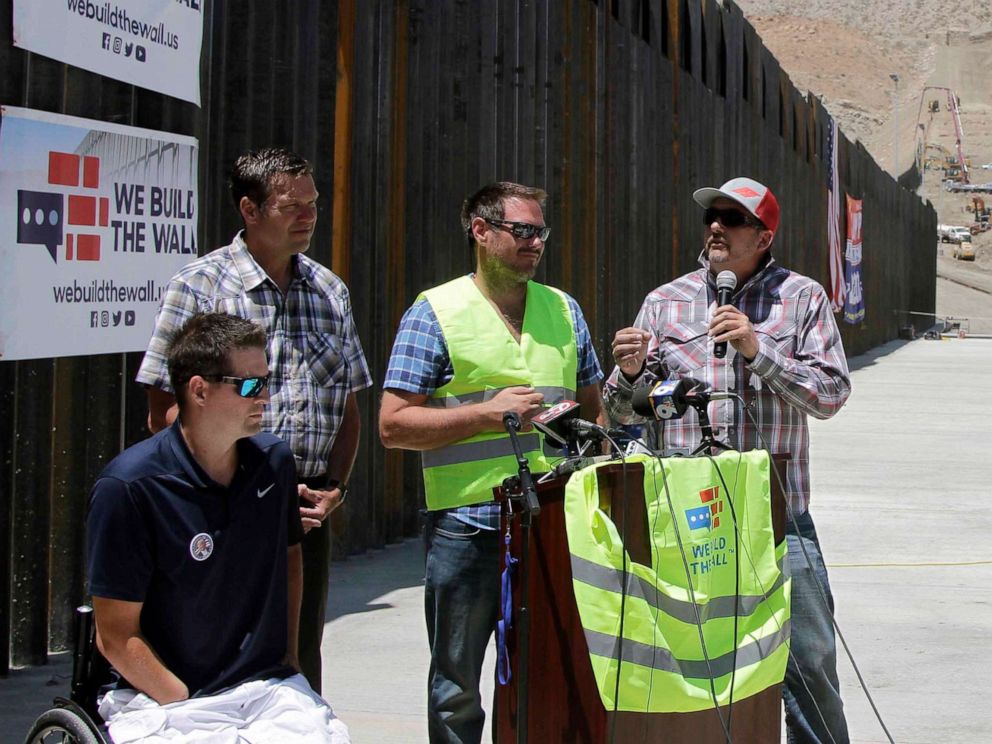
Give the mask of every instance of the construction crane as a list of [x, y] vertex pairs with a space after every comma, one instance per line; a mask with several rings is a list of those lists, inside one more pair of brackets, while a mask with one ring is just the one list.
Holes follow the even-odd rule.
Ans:
[[[963, 154], [963, 132], [960, 117], [958, 98], [951, 88], [940, 86], [926, 86], [921, 93], [920, 104], [917, 120], [917, 131], [923, 130], [924, 141], [917, 146], [917, 168], [922, 173], [923, 163], [921, 162], [926, 144], [926, 139], [929, 133], [929, 126], [924, 127], [920, 122], [923, 104], [927, 91], [934, 90], [944, 91], [946, 93], [948, 110], [951, 114], [955, 132], [955, 140], [958, 164], [960, 168], [960, 182], [966, 184], [970, 183], [968, 168], [968, 164]], [[931, 101], [928, 110], [931, 116], [940, 109], [937, 101]]]

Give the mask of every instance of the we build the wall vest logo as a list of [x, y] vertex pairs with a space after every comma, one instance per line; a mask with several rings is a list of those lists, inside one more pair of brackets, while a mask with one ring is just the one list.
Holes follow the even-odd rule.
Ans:
[[704, 574], [729, 564], [729, 554], [734, 552], [734, 548], [728, 545], [726, 537], [710, 534], [710, 530], [720, 527], [720, 516], [724, 508], [724, 500], [720, 495], [720, 486], [714, 486], [698, 492], [703, 506], [686, 509], [685, 514], [690, 530], [706, 530], [700, 541], [691, 545], [690, 571], [693, 576]]
[[690, 530], [718, 528], [720, 524], [720, 514], [723, 510], [724, 502], [720, 497], [719, 486], [715, 486], [699, 492], [700, 501], [705, 505], [684, 510]]
[[[85, 192], [99, 189], [100, 182], [99, 158], [95, 157], [51, 151], [49, 157], [47, 181], [49, 185], [69, 187], [79, 192], [49, 192], [17, 190], [17, 244], [45, 245], [54, 261], [58, 263], [58, 248], [64, 244], [64, 260], [99, 261], [101, 254], [101, 237], [86, 228], [107, 227], [109, 223], [109, 199]], [[65, 224], [76, 231], [64, 233]]]

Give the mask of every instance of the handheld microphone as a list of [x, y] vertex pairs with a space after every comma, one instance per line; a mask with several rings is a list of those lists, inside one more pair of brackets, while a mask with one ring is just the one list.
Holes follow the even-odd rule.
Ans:
[[[717, 295], [717, 307], [730, 304], [732, 294], [737, 284], [737, 277], [732, 271], [727, 270], [719, 272], [716, 279]], [[713, 354], [717, 359], [722, 359], [726, 356], [727, 350], [727, 341], [715, 342]]]

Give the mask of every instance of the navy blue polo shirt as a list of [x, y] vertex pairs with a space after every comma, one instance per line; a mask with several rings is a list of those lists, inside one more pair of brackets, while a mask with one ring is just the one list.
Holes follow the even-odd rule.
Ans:
[[208, 694], [259, 676], [284, 676], [292, 672], [280, 666], [287, 647], [287, 548], [300, 542], [302, 532], [297, 499], [295, 462], [289, 446], [267, 432], [237, 442], [239, 466], [229, 488], [213, 482], [191, 455], [177, 424], [125, 450], [106, 467], [92, 489], [87, 520], [89, 591], [94, 596], [143, 603], [140, 619], [142, 633], [167, 667], [185, 683], [191, 694]]

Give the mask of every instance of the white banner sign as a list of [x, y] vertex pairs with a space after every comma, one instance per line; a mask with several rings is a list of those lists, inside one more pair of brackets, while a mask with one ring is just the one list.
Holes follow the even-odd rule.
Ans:
[[178, 269], [196, 256], [198, 143], [194, 138], [5, 106], [0, 108], [0, 263], [0, 360], [58, 357], [145, 350], [165, 285]]
[[13, 0], [13, 40], [15, 46], [125, 82], [200, 104], [199, 70], [203, 27], [201, 0]]

